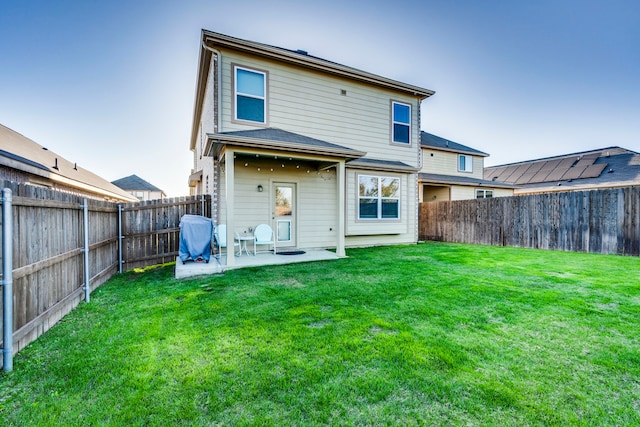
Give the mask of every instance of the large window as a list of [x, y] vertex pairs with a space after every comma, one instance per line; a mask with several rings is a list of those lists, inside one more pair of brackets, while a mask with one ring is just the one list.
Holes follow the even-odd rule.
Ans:
[[266, 123], [266, 73], [237, 66], [234, 66], [235, 82], [235, 119], [261, 123]]
[[411, 125], [411, 106], [408, 104], [399, 103], [394, 101], [392, 104], [392, 142], [399, 143], [408, 144], [410, 143]]
[[358, 201], [359, 202], [358, 219], [399, 219], [400, 178], [365, 175], [358, 175], [359, 192]]
[[488, 198], [492, 198], [493, 196], [493, 190], [477, 189], [476, 192], [476, 197], [477, 199]]
[[462, 172], [472, 172], [472, 167], [473, 163], [472, 156], [468, 155], [459, 155], [459, 161], [458, 170]]

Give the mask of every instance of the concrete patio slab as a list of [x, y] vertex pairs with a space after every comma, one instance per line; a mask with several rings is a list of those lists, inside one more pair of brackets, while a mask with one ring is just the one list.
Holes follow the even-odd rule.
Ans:
[[176, 257], [175, 277], [178, 279], [196, 276], [218, 274], [228, 270], [251, 267], [318, 261], [327, 260], [335, 260], [340, 258], [334, 252], [320, 249], [303, 249], [305, 253], [294, 255], [285, 255], [269, 253], [260, 253], [256, 255], [244, 255], [235, 257], [235, 265], [230, 266], [226, 265], [226, 255], [222, 255], [219, 260], [217, 256], [212, 255], [209, 263], [199, 262], [187, 262], [184, 264]]

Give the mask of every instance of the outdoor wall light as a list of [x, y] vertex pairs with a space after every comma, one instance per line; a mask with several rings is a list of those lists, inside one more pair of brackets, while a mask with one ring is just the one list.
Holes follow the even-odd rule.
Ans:
[[257, 191], [259, 192], [263, 192], [263, 187], [262, 185], [258, 185], [257, 187]]

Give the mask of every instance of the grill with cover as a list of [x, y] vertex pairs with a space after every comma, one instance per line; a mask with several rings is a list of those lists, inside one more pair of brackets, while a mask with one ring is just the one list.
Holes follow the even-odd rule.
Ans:
[[180, 232], [179, 257], [183, 264], [187, 261], [202, 261], [209, 262], [211, 253], [211, 241], [213, 233], [213, 224], [211, 219], [202, 216], [186, 214], [182, 217], [180, 223]]

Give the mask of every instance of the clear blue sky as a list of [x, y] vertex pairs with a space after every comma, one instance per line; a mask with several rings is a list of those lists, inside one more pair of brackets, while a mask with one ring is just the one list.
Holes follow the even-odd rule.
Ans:
[[310, 54], [437, 91], [422, 104], [422, 129], [491, 154], [485, 162], [486, 166], [616, 145], [640, 152], [640, 5], [639, 1], [497, 1], [407, 1], [381, 2], [337, 0], [315, 1], [128, 1], [0, 0], [0, 122], [110, 181], [135, 173], [173, 196], [189, 194], [186, 182], [193, 162], [189, 144], [201, 28], [287, 48], [307, 50]]

